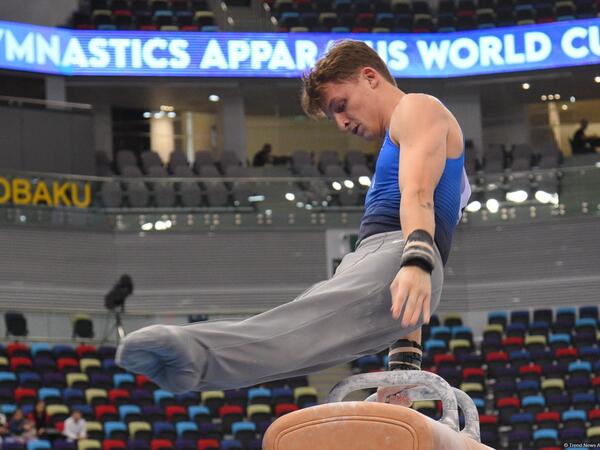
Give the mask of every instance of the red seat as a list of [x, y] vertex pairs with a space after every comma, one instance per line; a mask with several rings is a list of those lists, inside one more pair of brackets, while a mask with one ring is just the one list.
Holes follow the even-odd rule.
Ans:
[[107, 439], [103, 440], [103, 445], [102, 450], [107, 450], [124, 449], [126, 448], [126, 444], [124, 441], [118, 440]]
[[37, 390], [33, 388], [17, 388], [14, 392], [15, 401], [18, 404], [35, 402], [37, 398]]
[[548, 412], [541, 412], [537, 414], [536, 413], [535, 419], [536, 423], [545, 422], [555, 422], [557, 426], [560, 422], [560, 415], [558, 412], [554, 411], [550, 411]]
[[440, 365], [452, 365], [452, 366], [456, 364], [456, 359], [454, 354], [448, 354], [450, 353], [446, 354], [438, 354], [434, 355], [433, 359], [435, 367], [440, 367]]
[[555, 351], [555, 356], [557, 360], [559, 360], [565, 358], [570, 359], [572, 358], [577, 359], [578, 355], [578, 353], [577, 349], [570, 347], [566, 348], [560, 348]]
[[512, 407], [520, 408], [520, 399], [516, 397], [506, 397], [498, 399], [497, 404], [496, 403], [497, 408]]
[[286, 403], [282, 403], [275, 406], [275, 413], [276, 417], [279, 417], [285, 414], [298, 410], [299, 408], [296, 404]]
[[532, 374], [541, 375], [542, 371], [542, 369], [540, 365], [534, 364], [529, 364], [521, 367], [519, 370], [520, 375]]
[[518, 350], [522, 348], [524, 343], [524, 339], [520, 337], [507, 337], [502, 340], [502, 344], [503, 348], [507, 351]]
[[13, 356], [18, 355], [30, 355], [29, 348], [26, 344], [18, 342], [14, 343], [8, 344], [7, 348], [7, 352], [8, 356], [12, 358]]
[[223, 418], [225, 415], [230, 414], [238, 414], [243, 416], [244, 414], [243, 409], [241, 406], [237, 405], [226, 405], [219, 408], [219, 417]]
[[118, 417], [118, 411], [116, 406], [114, 405], [102, 404], [104, 405], [97, 405], [95, 409], [95, 415], [97, 420], [100, 421], [105, 421], [104, 416], [108, 414], [112, 416]]
[[486, 363], [497, 362], [508, 362], [508, 357], [507, 353], [503, 351], [498, 351], [500, 352], [492, 352], [485, 356]]
[[165, 407], [165, 412], [167, 419], [167, 421], [171, 422], [176, 420], [178, 419], [174, 416], [182, 416], [187, 419], [188, 415], [187, 413], [187, 409], [185, 407], [177, 405], [171, 405]]
[[588, 419], [591, 421], [600, 419], [600, 409], [596, 408], [589, 411], [588, 412]]
[[487, 415], [480, 415], [479, 422], [480, 420], [480, 424], [484, 425], [497, 425], [498, 421], [498, 417], [497, 416]]
[[79, 364], [77, 360], [73, 358], [65, 357], [63, 358], [59, 358], [57, 361], [57, 366], [59, 370], [59, 371], [63, 372], [68, 371], [72, 371], [79, 372]]
[[127, 403], [129, 401], [131, 397], [129, 392], [127, 390], [123, 389], [111, 389], [108, 393], [109, 402], [113, 404], [117, 404], [122, 403], [124, 399]]
[[197, 441], [197, 446], [198, 450], [217, 450], [220, 448], [220, 444], [218, 440], [214, 439], [201, 439]]
[[15, 372], [23, 370], [28, 370], [32, 368], [32, 362], [30, 358], [26, 357], [15, 357], [10, 359], [10, 365], [11, 371]]
[[173, 447], [173, 442], [169, 440], [165, 439], [153, 439], [151, 442], [151, 450], [172, 449]]
[[82, 344], [76, 348], [76, 352], [78, 356], [80, 359], [86, 357], [96, 357], [97, 355], [97, 351], [96, 346], [92, 345], [88, 345]]
[[485, 378], [485, 373], [483, 369], [479, 368], [464, 368], [462, 372], [463, 381], [468, 382], [483, 382]]

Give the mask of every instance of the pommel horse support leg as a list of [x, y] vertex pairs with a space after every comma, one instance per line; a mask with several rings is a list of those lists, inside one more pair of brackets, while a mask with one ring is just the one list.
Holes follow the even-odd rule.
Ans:
[[[336, 385], [330, 392], [327, 403], [292, 412], [279, 418], [268, 428], [263, 441], [263, 450], [487, 450], [492, 448], [480, 443], [479, 418], [475, 405], [468, 395], [458, 389], [451, 387], [444, 379], [433, 373], [422, 371], [390, 371], [355, 375], [347, 378]], [[407, 388], [407, 394], [411, 400], [441, 400], [443, 409], [442, 419], [436, 421], [412, 409], [397, 405], [375, 402], [376, 393], [362, 401], [343, 402], [344, 398], [351, 392], [361, 389], [402, 385]], [[465, 417], [465, 426], [463, 430], [459, 430], [459, 406]]]

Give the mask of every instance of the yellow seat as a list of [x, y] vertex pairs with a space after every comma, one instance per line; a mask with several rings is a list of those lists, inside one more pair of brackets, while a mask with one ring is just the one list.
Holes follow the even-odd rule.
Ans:
[[587, 431], [587, 437], [589, 438], [596, 437], [600, 436], [600, 426], [596, 426], [594, 427], [590, 427]]
[[555, 389], [564, 390], [565, 388], [565, 384], [564, 380], [560, 379], [546, 379], [542, 381], [541, 386], [542, 391], [546, 390], [547, 389]]
[[89, 421], [87, 422], [86, 423], [86, 429], [88, 433], [93, 432], [103, 432], [103, 427], [102, 423], [95, 421]]
[[142, 432], [146, 432], [151, 434], [151, 426], [149, 423], [141, 421], [135, 421], [129, 423], [128, 427], [130, 435], [131, 438], [135, 438], [137, 433]]
[[104, 389], [93, 388], [89, 388], [85, 390], [85, 394], [86, 402], [89, 404], [94, 404], [94, 402], [102, 401], [108, 399], [107, 391]]
[[460, 385], [460, 389], [472, 397], [479, 398], [484, 398], [485, 396], [484, 386], [480, 383], [471, 382], [467, 382]]
[[247, 406], [247, 416], [251, 419], [254, 414], [267, 414], [271, 415], [272, 413], [272, 409], [270, 405], [262, 404], [256, 404], [252, 405]]
[[225, 399], [225, 395], [223, 391], [204, 391], [202, 392], [201, 393], [201, 402], [203, 403], [208, 400], [211, 399]]
[[547, 339], [545, 336], [541, 335], [531, 335], [533, 336], [528, 335], [525, 339], [524, 343], [526, 347], [532, 345], [541, 345], [546, 346], [547, 344]]
[[99, 449], [101, 448], [101, 444], [98, 440], [86, 439], [82, 439], [77, 442], [78, 450], [94, 450]]
[[80, 361], [80, 370], [85, 373], [91, 368], [101, 369], [101, 361], [95, 358], [82, 358]]
[[89, 378], [87, 374], [81, 373], [67, 373], [66, 376], [66, 380], [68, 387], [73, 387], [75, 383], [82, 382], [86, 384], [86, 385], [89, 384]]
[[303, 396], [312, 396], [317, 397], [317, 392], [315, 388], [313, 387], [308, 386], [304, 386], [302, 387], [298, 387], [294, 389], [294, 398], [296, 403], [297, 403], [299, 398]]
[[471, 344], [468, 340], [464, 339], [451, 339], [449, 343], [449, 347], [450, 351], [454, 353], [456, 350], [461, 349], [465, 349], [469, 350], [473, 349]]
[[69, 409], [66, 405], [58, 404], [55, 404], [51, 405], [47, 405], [46, 408], [46, 414], [49, 416], [53, 416], [59, 414], [65, 415], [69, 416]]

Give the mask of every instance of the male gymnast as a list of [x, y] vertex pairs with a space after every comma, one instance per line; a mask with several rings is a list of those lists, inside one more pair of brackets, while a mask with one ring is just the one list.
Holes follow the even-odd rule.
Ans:
[[[309, 116], [330, 118], [341, 130], [368, 139], [382, 139], [383, 143], [377, 159], [375, 173], [367, 195], [356, 250], [345, 256], [332, 278], [315, 284], [292, 301], [242, 321], [211, 321], [181, 326], [153, 325], [134, 332], [124, 338], [117, 350], [117, 363], [130, 371], [146, 375], [164, 389], [177, 393], [193, 390], [231, 389], [255, 385], [274, 380], [304, 375], [389, 348], [390, 370], [419, 370], [421, 365], [421, 327], [439, 305], [443, 281], [443, 269], [449, 255], [453, 235], [471, 191], [464, 169], [464, 138], [458, 122], [439, 100], [426, 94], [408, 94], [399, 89], [385, 64], [373, 49], [360, 41], [344, 40], [335, 44], [303, 78], [302, 106]], [[400, 388], [379, 388], [377, 400], [406, 405], [410, 402]]]

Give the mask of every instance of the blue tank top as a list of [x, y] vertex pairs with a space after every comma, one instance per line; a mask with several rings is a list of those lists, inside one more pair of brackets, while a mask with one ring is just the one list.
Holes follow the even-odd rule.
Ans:
[[[385, 139], [377, 159], [375, 172], [365, 200], [365, 212], [361, 220], [358, 242], [369, 236], [383, 232], [396, 231], [401, 229], [399, 209], [401, 196], [398, 180], [400, 149], [391, 140], [387, 131]], [[459, 158], [447, 158], [444, 170], [434, 193], [435, 234], [434, 239], [437, 245], [445, 265], [449, 256], [453, 234], [462, 214], [462, 210], [466, 206], [471, 193], [470, 187], [464, 167], [464, 150]]]

